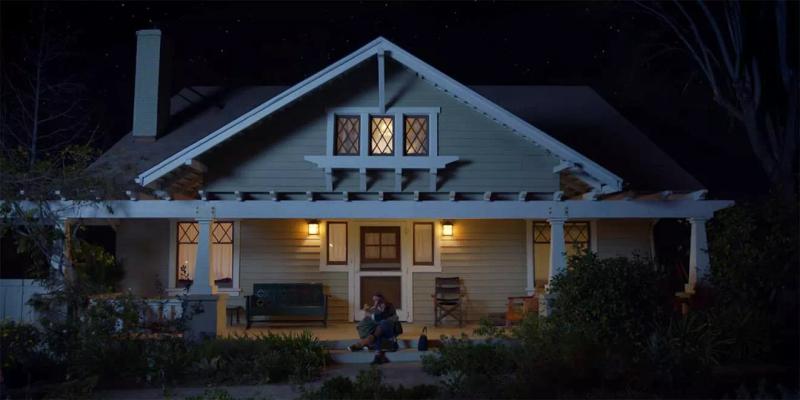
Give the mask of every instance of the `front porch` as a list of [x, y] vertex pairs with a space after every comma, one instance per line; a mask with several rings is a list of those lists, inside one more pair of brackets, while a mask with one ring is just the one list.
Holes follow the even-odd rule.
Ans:
[[[329, 343], [336, 343], [340, 342], [350, 344], [357, 340], [356, 322], [334, 322], [325, 327], [315, 324], [258, 324], [246, 330], [243, 324], [227, 325], [226, 336], [242, 336], [251, 337], [264, 334], [297, 334], [307, 331], [321, 341]], [[427, 327], [427, 337], [431, 340], [437, 340], [442, 336], [457, 336], [466, 335], [471, 338], [482, 338], [473, 332], [480, 326], [476, 323], [464, 324], [463, 328], [456, 325], [429, 326], [422, 323], [403, 323], [403, 332], [398, 338], [404, 341], [413, 341], [412, 345], [416, 348], [416, 342], [422, 333], [423, 329]]]

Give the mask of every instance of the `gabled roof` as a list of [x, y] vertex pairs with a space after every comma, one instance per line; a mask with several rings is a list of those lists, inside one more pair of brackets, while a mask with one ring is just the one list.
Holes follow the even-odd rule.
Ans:
[[193, 142], [137, 176], [136, 181], [144, 187], [187, 163], [226, 140], [234, 136], [261, 120], [370, 58], [380, 53], [384, 53], [413, 71], [437, 87], [470, 105], [490, 118], [538, 144], [562, 160], [580, 167], [581, 171], [602, 184], [605, 192], [614, 192], [622, 189], [622, 179], [618, 176], [512, 113], [444, 74], [384, 38], [380, 37], [328, 67], [260, 104], [205, 136]]

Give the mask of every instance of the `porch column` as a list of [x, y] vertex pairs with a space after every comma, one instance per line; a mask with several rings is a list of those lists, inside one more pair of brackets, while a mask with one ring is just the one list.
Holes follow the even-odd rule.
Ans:
[[64, 237], [54, 241], [51, 245], [49, 262], [52, 270], [66, 274], [69, 272], [67, 267], [69, 262], [71, 240], [70, 239], [70, 232], [69, 221], [65, 218], [61, 218], [54, 224], [54, 229], [60, 233]]
[[550, 241], [550, 267], [548, 279], [548, 287], [549, 287], [554, 277], [562, 272], [566, 271], [566, 250], [564, 236], [564, 227], [565, 219], [559, 218], [557, 219], [548, 219], [551, 228]]
[[194, 276], [193, 282], [189, 290], [189, 295], [208, 295], [212, 294], [212, 289], [210, 277], [210, 229], [211, 219], [197, 219], [199, 231]]
[[698, 282], [707, 281], [710, 276], [710, 264], [708, 250], [706, 226], [706, 218], [688, 218], [691, 225], [689, 264], [689, 281], [687, 287], [687, 291], [694, 291]]

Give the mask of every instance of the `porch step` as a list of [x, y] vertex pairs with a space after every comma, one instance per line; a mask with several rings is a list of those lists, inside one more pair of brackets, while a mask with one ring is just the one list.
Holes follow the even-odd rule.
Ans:
[[[357, 339], [344, 340], [325, 340], [321, 342], [324, 347], [329, 350], [345, 350], [348, 346], [357, 342]], [[398, 346], [399, 350], [412, 349], [418, 349], [418, 339], [398, 339]], [[433, 348], [440, 347], [440, 340], [436, 339], [429, 339], [428, 344], [429, 348]]]
[[[333, 362], [337, 364], [367, 364], [372, 362], [376, 354], [371, 351], [366, 351], [350, 352], [346, 350], [330, 350], [329, 354]], [[395, 352], [386, 352], [385, 355], [392, 363], [401, 363], [420, 362], [422, 354], [436, 354], [432, 351], [420, 352], [415, 349], [403, 349]]]

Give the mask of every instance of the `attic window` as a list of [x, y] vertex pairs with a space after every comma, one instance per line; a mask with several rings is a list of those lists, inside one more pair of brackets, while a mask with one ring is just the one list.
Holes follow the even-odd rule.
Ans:
[[360, 122], [360, 116], [336, 116], [336, 155], [359, 155]]
[[372, 116], [370, 119], [370, 155], [393, 155], [394, 151], [394, 118], [390, 116]]
[[428, 116], [405, 116], [404, 121], [404, 132], [405, 136], [404, 140], [405, 144], [405, 155], [429, 155], [428, 148], [429, 139], [428, 130]]

